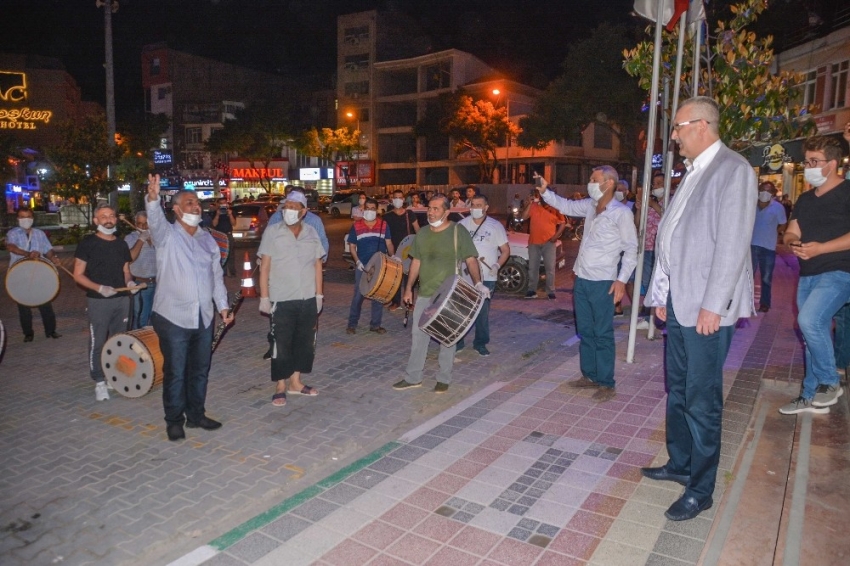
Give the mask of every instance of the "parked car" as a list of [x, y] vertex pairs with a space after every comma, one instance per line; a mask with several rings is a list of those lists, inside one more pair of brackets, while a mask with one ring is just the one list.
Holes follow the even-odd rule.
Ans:
[[[517, 232], [508, 232], [508, 238], [511, 254], [510, 258], [500, 270], [496, 284], [497, 290], [505, 292], [518, 292], [525, 291], [528, 286], [529, 271], [528, 266], [528, 244], [529, 234]], [[556, 271], [566, 267], [566, 254], [560, 239], [556, 243]], [[543, 276], [542, 262], [541, 258], [541, 273]]]
[[252, 203], [240, 204], [232, 206], [232, 211], [236, 221], [232, 232], [234, 240], [259, 240], [268, 222], [270, 216], [277, 208], [276, 204], [257, 202]]
[[[352, 204], [352, 196], [358, 193], [355, 191], [337, 191], [331, 198], [330, 202], [327, 206], [326, 210], [332, 217], [337, 218], [343, 216], [351, 216]], [[390, 206], [390, 202], [385, 199], [378, 199], [378, 210], [379, 214], [384, 214]]]

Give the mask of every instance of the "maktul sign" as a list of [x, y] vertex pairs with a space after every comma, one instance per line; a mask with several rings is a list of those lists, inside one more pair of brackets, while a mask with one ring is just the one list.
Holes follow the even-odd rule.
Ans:
[[285, 181], [288, 177], [288, 168], [289, 164], [288, 160], [273, 160], [269, 162], [262, 162], [256, 161], [252, 162], [245, 160], [232, 160], [229, 162], [230, 174], [230, 179], [246, 181], [255, 180], [262, 180]]

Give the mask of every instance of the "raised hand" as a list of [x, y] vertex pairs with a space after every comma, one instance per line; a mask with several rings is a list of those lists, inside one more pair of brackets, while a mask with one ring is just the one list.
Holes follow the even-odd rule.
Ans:
[[148, 201], [153, 202], [159, 200], [160, 188], [160, 175], [158, 174], [153, 175], [149, 174], [148, 177]]

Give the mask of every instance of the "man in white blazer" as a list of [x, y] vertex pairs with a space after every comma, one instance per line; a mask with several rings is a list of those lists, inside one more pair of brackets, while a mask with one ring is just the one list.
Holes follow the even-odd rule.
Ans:
[[678, 145], [680, 154], [686, 158], [687, 172], [659, 226], [656, 244], [656, 263], [648, 295], [659, 319], [667, 322], [666, 371], [668, 394], [666, 416], [666, 439], [669, 461], [663, 467], [643, 468], [643, 475], [656, 480], [674, 481], [685, 486], [684, 494], [664, 513], [669, 520], [689, 520], [711, 506], [720, 454], [723, 396], [723, 368], [737, 319], [754, 315], [750, 246], [757, 201], [757, 181], [754, 171], [742, 157], [728, 148], [719, 140], [719, 109], [714, 100], [707, 97], [696, 97], [683, 102], [674, 119], [672, 138]]

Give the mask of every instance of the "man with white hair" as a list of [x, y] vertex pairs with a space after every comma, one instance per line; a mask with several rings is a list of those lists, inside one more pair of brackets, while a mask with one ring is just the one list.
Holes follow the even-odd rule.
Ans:
[[566, 199], [547, 189], [547, 182], [535, 173], [535, 179], [539, 179], [541, 196], [544, 201], [566, 216], [585, 217], [585, 231], [573, 269], [577, 276], [574, 288], [574, 304], [577, 332], [581, 336], [580, 355], [581, 378], [570, 383], [570, 387], [598, 389], [592, 397], [601, 403], [615, 397], [615, 347], [613, 323], [614, 307], [624, 295], [626, 285], [637, 263], [637, 238], [632, 212], [627, 206], [615, 199], [614, 194], [618, 179], [617, 171], [611, 166], [603, 165], [593, 169], [587, 188], [589, 198], [578, 201]]
[[146, 287], [134, 296], [132, 329], [137, 329], [147, 326], [151, 315], [156, 287], [156, 252], [148, 226], [147, 213], [143, 211], [138, 211], [134, 218], [136, 229], [123, 238], [129, 249], [132, 260], [129, 267], [134, 280], [138, 284], [144, 283]]
[[287, 197], [282, 210], [283, 221], [267, 228], [263, 235], [258, 253], [261, 259], [259, 280], [260, 300], [259, 311], [270, 316], [271, 364], [271, 380], [277, 384], [272, 399], [273, 406], [282, 407], [287, 403], [287, 394], [317, 396], [319, 391], [301, 382], [302, 373], [311, 373], [315, 356], [315, 335], [319, 314], [322, 310], [323, 288], [322, 258], [325, 253], [315, 229], [303, 221], [308, 209], [305, 194], [292, 190]]

